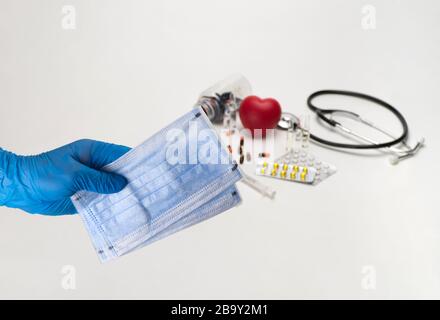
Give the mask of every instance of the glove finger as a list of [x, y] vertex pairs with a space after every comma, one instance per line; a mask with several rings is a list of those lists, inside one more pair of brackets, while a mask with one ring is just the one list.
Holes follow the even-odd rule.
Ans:
[[99, 169], [108, 164], [114, 161], [123, 155], [131, 149], [125, 146], [87, 139], [83, 139], [75, 142], [71, 144], [74, 152], [73, 153], [76, 157], [79, 162], [95, 169]]
[[37, 204], [33, 204], [32, 206], [25, 206], [19, 207], [23, 210], [31, 214], [36, 214], [52, 216], [67, 215], [76, 214], [77, 211], [69, 197], [58, 201], [48, 202], [43, 201]]
[[75, 191], [84, 190], [99, 193], [106, 194], [115, 193], [121, 191], [127, 184], [127, 180], [123, 176], [113, 173], [108, 172], [100, 171], [84, 166], [82, 170], [76, 174], [75, 173], [73, 184]]
[[77, 214], [77, 211], [69, 197], [64, 199], [59, 201], [53, 202], [49, 205], [47, 206], [45, 211], [41, 214], [55, 216], [64, 215], [68, 215]]

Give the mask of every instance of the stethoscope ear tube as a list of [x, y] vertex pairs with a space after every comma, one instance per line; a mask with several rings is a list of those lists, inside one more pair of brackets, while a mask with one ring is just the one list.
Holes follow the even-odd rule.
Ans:
[[[386, 102], [375, 97], [365, 94], [356, 92], [341, 90], [321, 90], [311, 94], [307, 100], [307, 104], [310, 110], [316, 113], [319, 118], [331, 126], [341, 129], [343, 132], [351, 134], [357, 137], [363, 137], [344, 127], [340, 123], [326, 116], [339, 112], [344, 112], [360, 119], [361, 119], [357, 114], [347, 110], [325, 109], [319, 108], [313, 104], [313, 99], [319, 96], [326, 95], [341, 95], [354, 97], [370, 101], [385, 108], [394, 114], [401, 124], [402, 128], [402, 134], [397, 138], [387, 142], [381, 143], [355, 144], [349, 144], [336, 142], [323, 139], [313, 134], [310, 134], [310, 138], [316, 142], [336, 148], [357, 149], [371, 149], [388, 148], [400, 143], [406, 141], [409, 131], [407, 122], [403, 115], [395, 108]], [[363, 138], [363, 140], [372, 140], [367, 138]], [[368, 124], [365, 120], [361, 122]]]
[[325, 114], [332, 113], [327, 111], [333, 111], [331, 110], [322, 110], [324, 111], [319, 110], [317, 111], [316, 112], [317, 116], [322, 120], [328, 124], [333, 127], [335, 127], [340, 123], [336, 121], [333, 119], [326, 117]]

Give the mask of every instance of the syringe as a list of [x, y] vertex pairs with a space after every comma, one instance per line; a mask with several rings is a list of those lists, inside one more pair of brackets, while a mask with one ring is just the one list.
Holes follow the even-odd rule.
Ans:
[[262, 195], [269, 198], [273, 200], [275, 198], [276, 192], [276, 191], [267, 186], [250, 176], [241, 171], [242, 175], [242, 177], [241, 181], [248, 186], [258, 192]]

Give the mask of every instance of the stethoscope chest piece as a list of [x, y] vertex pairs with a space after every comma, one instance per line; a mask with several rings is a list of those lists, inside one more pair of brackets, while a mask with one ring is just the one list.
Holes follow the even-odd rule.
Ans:
[[295, 129], [300, 126], [300, 120], [298, 117], [291, 113], [287, 112], [283, 112], [277, 125], [278, 128], [280, 129], [287, 130], [293, 126], [294, 130]]

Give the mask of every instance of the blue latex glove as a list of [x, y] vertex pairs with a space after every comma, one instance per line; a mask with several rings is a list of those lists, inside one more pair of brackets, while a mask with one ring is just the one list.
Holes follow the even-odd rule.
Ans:
[[85, 139], [77, 141], [54, 150], [34, 156], [19, 156], [0, 149], [0, 205], [5, 205], [14, 208], [19, 208], [30, 213], [36, 213], [48, 215], [56, 215], [73, 214], [77, 212], [70, 199], [71, 195], [80, 190], [85, 190], [105, 194], [118, 192], [126, 186], [127, 182], [123, 176], [108, 172], [100, 171], [102, 167], [118, 158], [127, 152], [130, 148], [123, 146]]

